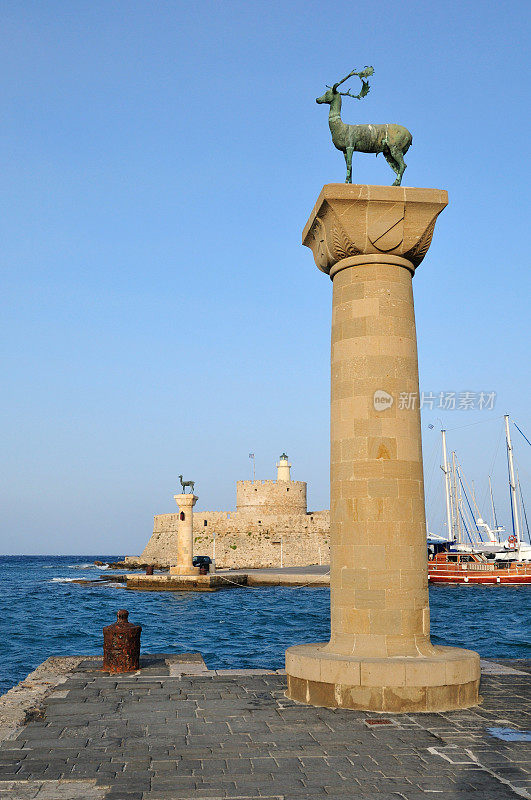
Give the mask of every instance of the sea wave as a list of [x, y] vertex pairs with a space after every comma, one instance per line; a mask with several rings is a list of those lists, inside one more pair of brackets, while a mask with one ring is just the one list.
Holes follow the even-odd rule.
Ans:
[[68, 568], [77, 569], [87, 569], [91, 568], [101, 570], [105, 570], [109, 569], [109, 564], [96, 565], [92, 562], [87, 563], [79, 564], [72, 564], [68, 565]]
[[63, 583], [74, 582], [78, 580], [78, 578], [68, 577], [53, 577], [49, 582], [59, 583]]

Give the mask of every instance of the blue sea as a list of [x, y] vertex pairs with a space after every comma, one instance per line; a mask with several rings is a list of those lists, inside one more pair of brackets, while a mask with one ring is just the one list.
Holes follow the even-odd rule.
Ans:
[[[329, 590], [325, 588], [237, 588], [211, 593], [138, 592], [127, 590], [120, 584], [103, 583], [97, 586], [81, 586], [72, 582], [81, 578], [93, 579], [103, 571], [93, 565], [94, 560], [113, 561], [120, 556], [0, 556], [0, 694], [21, 680], [42, 661], [53, 655], [100, 654], [102, 646], [102, 627], [115, 621], [118, 608], [128, 608], [131, 621], [142, 625], [142, 652], [172, 652], [199, 651], [210, 668], [258, 667], [276, 669], [284, 667], [284, 649], [293, 644], [326, 640], [329, 636]], [[529, 621], [531, 606], [531, 587], [471, 586], [432, 586], [430, 592], [433, 643], [465, 646], [477, 650], [483, 657], [530, 658]]]

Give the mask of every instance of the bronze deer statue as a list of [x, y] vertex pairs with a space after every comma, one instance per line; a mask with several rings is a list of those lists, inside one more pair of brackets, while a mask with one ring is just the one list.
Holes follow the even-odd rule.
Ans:
[[[319, 104], [329, 104], [329, 125], [334, 146], [344, 153], [347, 168], [346, 183], [352, 183], [352, 155], [354, 151], [377, 154], [381, 152], [397, 176], [393, 185], [401, 185], [402, 177], [406, 167], [404, 156], [412, 142], [412, 134], [404, 127], [397, 124], [372, 124], [352, 125], [343, 123], [341, 117], [342, 95], [362, 99], [369, 91], [369, 83], [365, 79], [374, 73], [373, 67], [367, 67], [361, 72], [352, 71], [344, 78], [327, 89], [323, 95], [315, 100]], [[339, 92], [337, 87], [356, 74], [362, 81], [362, 88], [359, 94], [355, 95], [350, 92]]]
[[192, 495], [194, 492], [194, 488], [195, 482], [193, 481], [183, 481], [183, 476], [179, 474], [179, 477], [183, 493], [186, 493], [186, 487], [190, 487]]

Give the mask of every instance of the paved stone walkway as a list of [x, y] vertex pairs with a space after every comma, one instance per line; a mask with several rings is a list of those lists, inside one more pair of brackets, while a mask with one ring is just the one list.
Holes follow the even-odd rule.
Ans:
[[[531, 742], [510, 739], [530, 726], [531, 667], [528, 662], [505, 662], [502, 668], [488, 662], [482, 684], [483, 704], [471, 710], [441, 714], [384, 715], [301, 706], [285, 698], [285, 675], [250, 671], [208, 673], [199, 657], [143, 657], [140, 673], [115, 677], [99, 672], [95, 661], [83, 661], [44, 702], [41, 713], [21, 729], [16, 738], [0, 743], [0, 799], [7, 800], [162, 800], [189, 798], [245, 798], [326, 799], [365, 798], [417, 800], [436, 797], [474, 800], [531, 797]], [[488, 728], [502, 729], [500, 739], [489, 733]]]

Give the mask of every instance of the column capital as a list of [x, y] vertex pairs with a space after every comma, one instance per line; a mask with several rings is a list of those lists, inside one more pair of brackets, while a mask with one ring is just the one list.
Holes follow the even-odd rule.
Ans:
[[320, 270], [333, 276], [335, 266], [338, 262], [364, 255], [379, 255], [396, 256], [409, 262], [413, 270], [421, 263], [430, 246], [437, 217], [449, 202], [446, 190], [397, 186], [381, 186], [346, 184], [326, 184], [322, 190], [303, 231], [302, 243], [312, 250], [316, 264]]
[[179, 507], [180, 508], [192, 508], [198, 500], [198, 497], [191, 493], [189, 494], [178, 494], [174, 495], [174, 499]]

